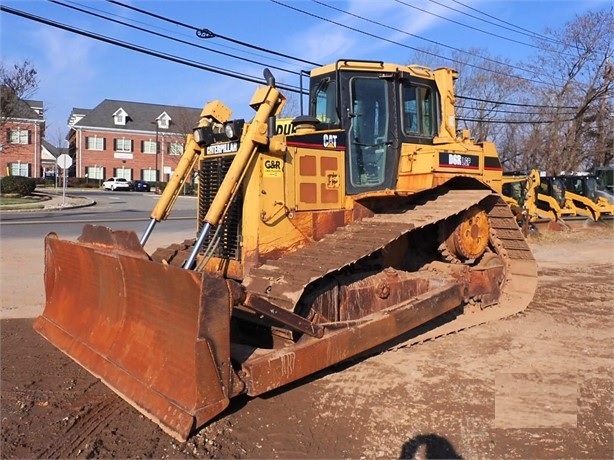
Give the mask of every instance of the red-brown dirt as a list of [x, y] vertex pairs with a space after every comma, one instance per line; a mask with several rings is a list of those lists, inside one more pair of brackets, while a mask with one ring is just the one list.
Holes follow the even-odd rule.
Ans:
[[[575, 458], [608, 459], [614, 458], [614, 295], [611, 288], [614, 272], [614, 231], [589, 229], [548, 235], [530, 243], [539, 264], [539, 285], [534, 300], [523, 313], [408, 348], [382, 352], [339, 366], [268, 395], [252, 399], [245, 397], [232, 400], [230, 409], [202, 429], [186, 443], [178, 443], [32, 330], [32, 318], [15, 319], [15, 312], [1, 321], [1, 458], [367, 458]], [[21, 300], [28, 307], [42, 294], [30, 288]], [[11, 263], [3, 257], [3, 271]]]

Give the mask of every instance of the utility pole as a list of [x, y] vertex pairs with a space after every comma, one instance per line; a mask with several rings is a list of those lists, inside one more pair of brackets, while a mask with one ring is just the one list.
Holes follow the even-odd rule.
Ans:
[[158, 121], [157, 119], [155, 120], [150, 122], [150, 123], [155, 124], [155, 181], [157, 182], [159, 181], [158, 168], [158, 158], [160, 150], [159, 147], [159, 128]]

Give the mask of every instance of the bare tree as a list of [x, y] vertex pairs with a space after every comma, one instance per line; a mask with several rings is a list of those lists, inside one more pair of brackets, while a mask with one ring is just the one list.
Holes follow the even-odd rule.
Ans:
[[614, 155], [614, 8], [607, 8], [578, 16], [558, 31], [547, 30], [536, 43], [541, 51], [532, 59], [515, 66], [500, 58], [490, 58], [485, 51], [475, 49], [454, 53], [449, 60], [432, 58], [443, 54], [438, 50], [428, 50], [414, 57], [420, 63], [429, 66], [445, 65], [459, 70], [459, 79], [456, 85], [457, 103], [458, 126], [468, 126], [477, 140], [493, 140], [497, 145], [505, 169], [520, 169], [537, 168], [553, 173], [579, 170], [612, 163]]
[[486, 49], [473, 48], [465, 51], [456, 51], [452, 52], [449, 59], [437, 58], [443, 54], [438, 48], [430, 48], [421, 53], [414, 53], [413, 62], [433, 68], [442, 66], [451, 67], [460, 74], [455, 85], [455, 92], [457, 96], [456, 111], [459, 128], [468, 128], [477, 141], [488, 140], [499, 143], [502, 138], [509, 137], [510, 133], [505, 131], [503, 123], [507, 120], [513, 120], [515, 114], [506, 112], [503, 101], [521, 101], [526, 93], [526, 86], [523, 79], [518, 78], [513, 66], [508, 59], [490, 55]]
[[13, 118], [19, 115], [22, 109], [22, 101], [29, 98], [38, 90], [39, 82], [37, 76], [37, 72], [27, 59], [20, 64], [15, 64], [11, 67], [7, 66], [3, 61], [0, 61], [0, 128], [4, 127], [8, 119]]
[[[301, 115], [301, 95], [297, 93], [289, 92], [285, 92], [284, 95], [287, 99], [285, 104], [282, 110], [281, 117], [284, 118], [294, 118]], [[309, 108], [304, 107], [303, 111], [307, 112]]]
[[549, 39], [538, 42], [543, 51], [539, 53], [533, 62], [529, 63], [548, 85], [534, 85], [535, 104], [549, 105], [553, 108], [548, 113], [548, 123], [544, 123], [541, 132], [543, 142], [536, 153], [547, 172], [555, 174], [560, 172], [588, 169], [597, 165], [607, 164], [612, 161], [611, 148], [614, 128], [609, 118], [614, 111], [613, 103], [614, 91], [614, 70], [612, 60], [614, 48], [614, 8], [609, 8], [584, 14], [567, 23], [561, 31], [546, 31], [544, 35]]

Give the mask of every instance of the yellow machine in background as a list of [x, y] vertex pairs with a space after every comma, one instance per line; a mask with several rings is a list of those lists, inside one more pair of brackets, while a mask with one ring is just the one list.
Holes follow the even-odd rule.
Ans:
[[[250, 121], [232, 119], [230, 110], [218, 100], [205, 105], [200, 123], [187, 138], [184, 155], [151, 216], [150, 224], [140, 240], [133, 232], [116, 231], [100, 226], [86, 226], [78, 242], [62, 240], [52, 233], [45, 240], [46, 308], [34, 325], [39, 332], [175, 437], [181, 440], [228, 407], [229, 399], [240, 394], [259, 395], [390, 341], [418, 342], [524, 310], [534, 295], [537, 273], [535, 261], [508, 205], [501, 196], [502, 171], [494, 144], [473, 142], [466, 130], [457, 135], [454, 107], [454, 71], [367, 61], [342, 60], [311, 71], [308, 115], [296, 117], [288, 133], [276, 131], [276, 121], [285, 101], [269, 71], [265, 71], [266, 85], [257, 89], [249, 105], [257, 112]], [[167, 218], [182, 186], [195, 169], [198, 174], [198, 222], [194, 238], [147, 254], [142, 248], [157, 223]]]
[[571, 201], [571, 205], [575, 207], [577, 214], [585, 216], [596, 222], [605, 219], [611, 219], [614, 214], [614, 204], [610, 203], [608, 199], [599, 195], [599, 186], [597, 177], [590, 175], [564, 175], [559, 177], [564, 182], [566, 190], [566, 198]]
[[614, 208], [607, 200], [597, 194], [597, 182], [594, 177], [577, 175], [569, 176], [542, 176], [538, 170], [533, 169], [527, 174], [509, 172], [504, 174], [502, 191], [505, 199], [515, 212], [520, 223], [531, 225], [559, 223], [566, 229], [571, 225], [582, 224], [588, 219], [593, 222], [600, 222], [610, 218]]

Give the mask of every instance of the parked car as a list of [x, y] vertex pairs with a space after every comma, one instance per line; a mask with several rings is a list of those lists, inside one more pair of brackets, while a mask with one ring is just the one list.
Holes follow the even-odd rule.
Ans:
[[123, 190], [130, 191], [130, 183], [127, 179], [119, 177], [110, 177], [102, 183], [102, 187], [106, 190], [113, 190], [111, 191], [119, 190]]
[[130, 184], [131, 190], [134, 191], [150, 192], [151, 188], [150, 184], [144, 181], [140, 180], [132, 180]]

